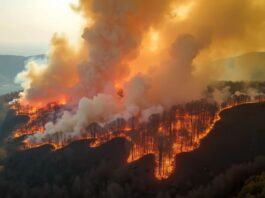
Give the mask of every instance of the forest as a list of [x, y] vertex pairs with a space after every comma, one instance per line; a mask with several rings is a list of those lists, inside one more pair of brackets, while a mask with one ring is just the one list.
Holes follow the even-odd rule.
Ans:
[[[265, 137], [264, 128], [265, 106], [264, 102], [256, 104], [243, 104], [221, 112], [221, 118], [214, 126], [206, 137], [200, 141], [200, 146], [187, 152], [179, 152], [174, 156], [175, 166], [174, 173], [165, 179], [159, 180], [155, 177], [156, 169], [156, 155], [150, 152], [128, 163], [128, 159], [134, 146], [126, 137], [115, 137], [95, 147], [93, 139], [76, 140], [67, 144], [63, 147], [55, 150], [52, 145], [47, 144], [31, 149], [21, 149], [25, 135], [14, 139], [10, 136], [15, 130], [17, 125], [23, 125], [29, 121], [25, 116], [17, 116], [12, 109], [7, 111], [1, 125], [1, 138], [0, 162], [1, 166], [0, 179], [0, 187], [1, 197], [63, 197], [107, 197], [115, 198], [124, 197], [166, 197], [226, 197], [233, 196], [237, 197], [256, 196], [262, 197], [264, 193], [263, 171], [265, 170], [265, 147], [263, 143]], [[170, 111], [161, 116], [155, 115], [150, 117], [149, 124], [145, 127], [152, 127], [148, 130], [143, 130], [140, 134], [146, 135], [159, 129], [157, 122], [163, 122], [170, 136], [171, 123], [167, 122], [173, 112], [184, 110], [182, 106], [176, 106]], [[196, 101], [184, 106], [191, 112], [196, 112]], [[119, 128], [124, 129], [122, 120], [111, 123], [111, 128]], [[5, 105], [17, 94], [2, 97], [2, 104]], [[205, 111], [199, 112], [215, 112], [215, 106], [204, 105]], [[96, 136], [97, 128], [95, 124], [86, 130]], [[192, 142], [197, 134], [196, 130], [183, 143]], [[207, 114], [202, 113], [199, 120], [204, 120]], [[188, 118], [190, 122], [198, 122], [195, 120]], [[223, 82], [218, 85], [224, 87]], [[161, 151], [166, 148], [160, 146]], [[186, 148], [183, 144], [180, 149]], [[139, 139], [140, 142], [147, 139]], [[264, 86], [256, 85], [262, 88]]]

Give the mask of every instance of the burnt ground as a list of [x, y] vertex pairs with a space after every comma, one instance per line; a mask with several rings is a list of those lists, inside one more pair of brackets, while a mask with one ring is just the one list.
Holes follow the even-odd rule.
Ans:
[[249, 104], [238, 106], [228, 110], [223, 111], [221, 114], [221, 120], [217, 122], [215, 126], [208, 136], [203, 139], [199, 148], [189, 153], [182, 153], [176, 157], [176, 167], [174, 175], [170, 179], [170, 183], [174, 183], [182, 191], [199, 186], [199, 185], [206, 184], [215, 177], [234, 165], [254, 160], [258, 156], [265, 156], [265, 103], [262, 104]]
[[[265, 103], [261, 104], [249, 104], [236, 107], [225, 111], [221, 113], [222, 119], [216, 123], [214, 128], [211, 132], [202, 142], [199, 148], [193, 152], [180, 154], [176, 158], [176, 167], [175, 172], [168, 180], [160, 182], [155, 180], [153, 175], [154, 167], [154, 155], [149, 155], [129, 165], [126, 162], [129, 152], [130, 143], [126, 140], [122, 138], [118, 138], [104, 144], [97, 148], [89, 148], [89, 141], [77, 141], [60, 150], [53, 151], [51, 146], [47, 145], [37, 148], [25, 151], [12, 151], [3, 163], [5, 168], [0, 174], [0, 187], [1, 197], [17, 197], [22, 194], [26, 197], [38, 197], [44, 194], [48, 196], [61, 197], [113, 197], [113, 192], [116, 197], [154, 197], [158, 194], [167, 197], [171, 195], [181, 194], [185, 195], [190, 191], [210, 182], [219, 175], [225, 172], [235, 165], [240, 164], [254, 160], [257, 156], [265, 156]], [[11, 131], [17, 121], [22, 122], [24, 118], [14, 118], [11, 116], [6, 120], [5, 131]], [[234, 186], [226, 193], [234, 193], [243, 181], [240, 180], [235, 188]], [[8, 148], [18, 144], [11, 141]], [[16, 184], [16, 188], [11, 188]]]

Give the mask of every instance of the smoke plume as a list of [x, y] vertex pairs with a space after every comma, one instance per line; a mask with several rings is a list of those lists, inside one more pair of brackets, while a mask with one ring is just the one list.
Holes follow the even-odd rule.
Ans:
[[[65, 138], [81, 134], [83, 129], [93, 122], [106, 123], [119, 117], [127, 119], [133, 116], [140, 116], [144, 122], [151, 113], [159, 113], [175, 104], [200, 98], [207, 84], [226, 72], [217, 68], [202, 66], [206, 62], [251, 51], [259, 51], [264, 50], [265, 16], [265, 2], [261, 0], [224, 0], [220, 1], [204, 0], [98, 0], [80, 0], [78, 5], [72, 7], [86, 18], [87, 24], [82, 35], [83, 41], [77, 50], [68, 43], [67, 39], [55, 36], [52, 41], [48, 64], [42, 65], [32, 62], [27, 65], [26, 70], [17, 76], [17, 80], [22, 83], [24, 89], [20, 99], [22, 103], [40, 107], [54, 101], [74, 106], [74, 111], [66, 112], [54, 123], [46, 123], [45, 134], [36, 134], [30, 139], [40, 139], [56, 133], [65, 133]], [[221, 94], [215, 93], [216, 97], [220, 99]]]

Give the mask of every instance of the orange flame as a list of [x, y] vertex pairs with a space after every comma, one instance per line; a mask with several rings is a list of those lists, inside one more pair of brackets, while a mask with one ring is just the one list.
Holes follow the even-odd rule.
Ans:
[[[136, 126], [132, 126], [128, 123], [121, 127], [119, 125], [116, 130], [111, 127], [103, 127], [101, 134], [96, 134], [88, 133], [82, 137], [76, 138], [71, 141], [85, 139], [95, 139], [89, 147], [97, 147], [110, 140], [117, 137], [124, 137], [133, 143], [127, 162], [130, 163], [141, 158], [142, 157], [147, 154], [154, 154], [156, 165], [154, 175], [160, 180], [168, 178], [174, 171], [175, 163], [175, 156], [180, 153], [189, 152], [199, 147], [201, 140], [208, 135], [216, 123], [221, 119], [220, 114], [223, 111], [239, 105], [252, 103], [265, 102], [265, 98], [254, 101], [230, 101], [230, 103], [223, 106], [213, 113], [205, 109], [201, 109], [199, 113], [188, 112], [180, 110], [176, 110], [174, 116], [169, 119], [165, 119], [154, 123], [154, 124], [143, 123]], [[46, 114], [53, 112], [55, 108], [60, 104], [57, 103], [51, 103], [45, 108], [39, 109], [26, 107], [22, 107], [17, 104], [11, 107], [16, 110], [17, 115], [27, 115], [29, 119], [28, 123], [17, 130], [14, 135], [15, 138], [25, 135], [36, 133], [37, 131], [42, 132], [44, 131], [43, 123], [38, 121]], [[68, 142], [56, 142], [52, 140], [38, 144], [32, 144], [25, 139], [24, 144], [26, 149], [29, 149], [47, 144], [51, 144], [55, 150], [59, 149], [70, 143]], [[155, 125], [158, 123], [157, 128]]]

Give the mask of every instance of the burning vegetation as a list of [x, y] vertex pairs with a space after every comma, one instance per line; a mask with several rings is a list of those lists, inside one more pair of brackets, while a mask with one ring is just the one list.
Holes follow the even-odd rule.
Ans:
[[17, 129], [14, 133], [15, 138], [26, 135], [34, 135], [24, 140], [24, 149], [28, 149], [40, 146], [45, 144], [49, 144], [53, 145], [54, 149], [59, 149], [67, 145], [73, 141], [85, 139], [91, 140], [90, 147], [97, 147], [108, 141], [118, 137], [124, 137], [132, 143], [130, 150], [130, 154], [127, 160], [128, 163], [135, 161], [148, 154], [154, 154], [156, 166], [154, 173], [157, 179], [166, 179], [173, 173], [175, 165], [175, 158], [177, 154], [191, 151], [199, 147], [201, 141], [211, 130], [216, 122], [220, 119], [219, 115], [222, 111], [242, 104], [251, 103], [257, 103], [264, 102], [265, 98], [263, 94], [257, 95], [253, 98], [245, 94], [234, 94], [221, 104], [214, 103], [204, 99], [187, 103], [184, 105], [174, 105], [170, 110], [155, 114], [150, 115], [146, 121], [142, 121], [140, 117], [132, 117], [127, 120], [120, 118], [104, 124], [94, 122], [81, 129], [80, 134], [72, 134], [71, 136], [59, 131], [54, 134], [49, 134], [42, 136], [45, 132], [45, 124], [50, 121], [55, 122], [65, 107], [56, 103], [49, 104], [44, 108], [37, 109], [26, 106], [22, 106], [18, 103], [13, 103], [11, 107], [16, 111], [17, 115], [25, 115], [29, 117], [29, 121], [25, 124]]
[[57, 114], [61, 106], [57, 103], [51, 103], [49, 104], [44, 108], [37, 109], [28, 105], [26, 106], [22, 106], [16, 101], [11, 105], [11, 109], [15, 110], [16, 115], [19, 116], [27, 116], [29, 120], [28, 121], [27, 123], [17, 128], [14, 133], [14, 138], [18, 138], [25, 135], [29, 135], [33, 134], [37, 132], [44, 132], [44, 126], [49, 120], [55, 121], [58, 115]]

